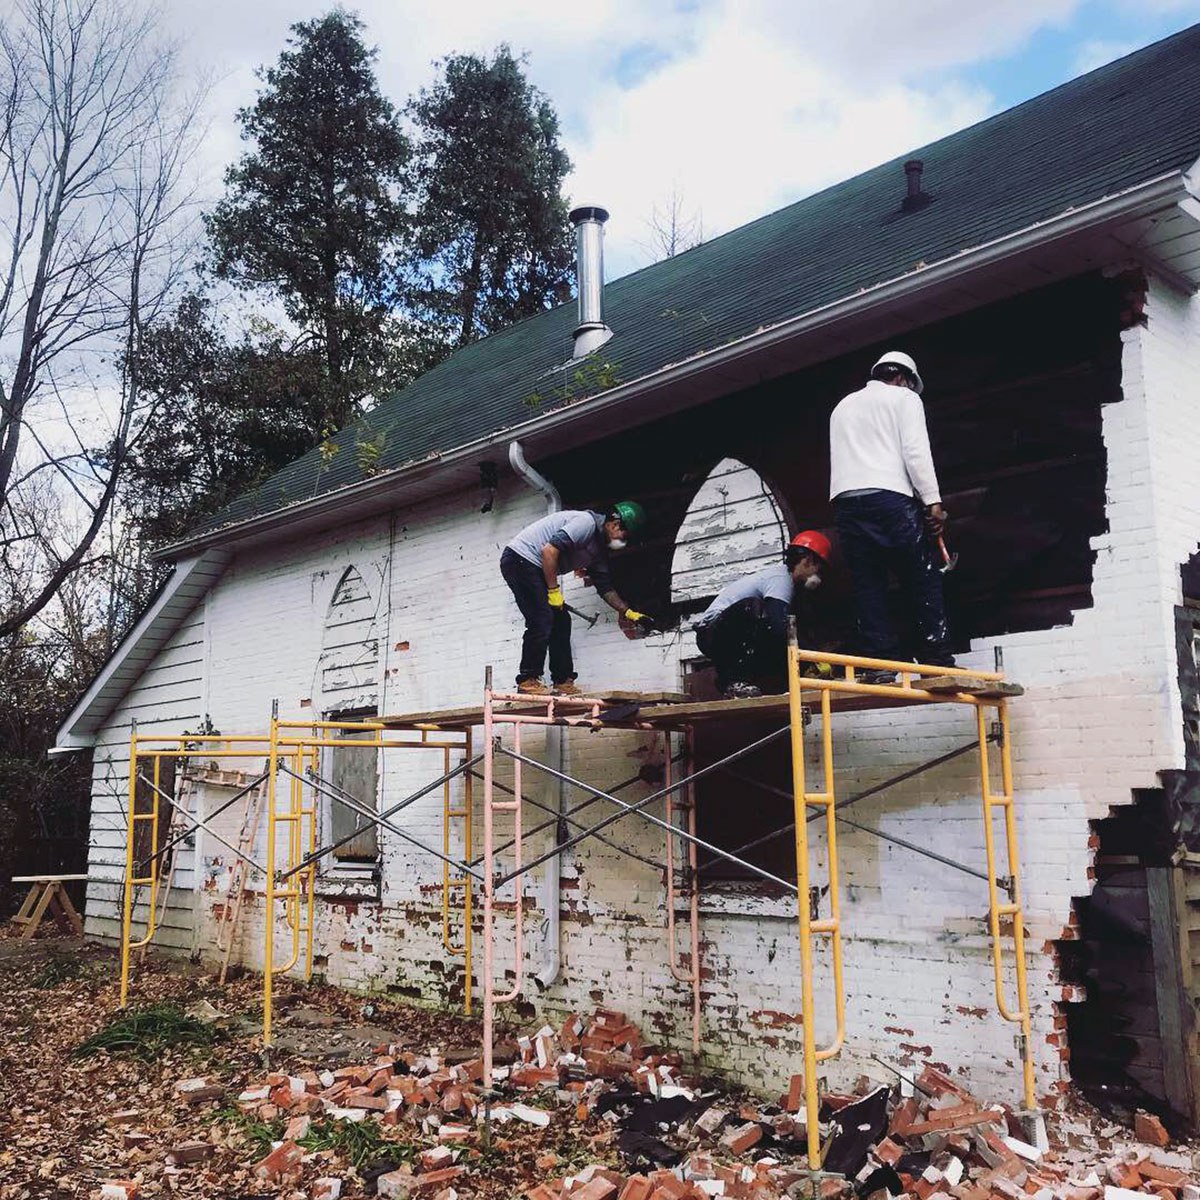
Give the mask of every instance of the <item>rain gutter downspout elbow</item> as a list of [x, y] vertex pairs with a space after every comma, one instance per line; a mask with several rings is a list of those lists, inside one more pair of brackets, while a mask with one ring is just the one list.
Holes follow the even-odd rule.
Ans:
[[[547, 925], [546, 932], [547, 962], [534, 976], [544, 988], [556, 982], [561, 966], [561, 854], [556, 854], [546, 862], [544, 909]], [[553, 762], [560, 775], [557, 785], [557, 803], [556, 844], [560, 845], [566, 840], [567, 832], [564, 819], [568, 786], [562, 777], [567, 771], [567, 743], [564, 729], [558, 725], [547, 728], [547, 755]], [[526, 483], [545, 497], [549, 514], [562, 509], [561, 495], [553, 484], [527, 462], [520, 442], [514, 440], [508, 446], [508, 458], [512, 469]]]

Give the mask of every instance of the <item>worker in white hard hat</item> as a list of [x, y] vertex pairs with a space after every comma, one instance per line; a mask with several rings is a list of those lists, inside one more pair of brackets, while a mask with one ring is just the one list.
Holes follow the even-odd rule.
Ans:
[[[830, 417], [831, 492], [842, 554], [853, 579], [860, 655], [891, 660], [917, 660], [933, 665], [952, 666], [936, 540], [941, 536], [946, 520], [933, 460], [921, 396], [925, 386], [913, 358], [901, 351], [888, 351], [873, 365], [867, 385], [841, 399]], [[888, 583], [892, 573], [896, 574], [916, 619], [917, 646], [901, 643], [888, 609]], [[896, 676], [883, 670], [858, 673], [868, 682], [891, 682]]]

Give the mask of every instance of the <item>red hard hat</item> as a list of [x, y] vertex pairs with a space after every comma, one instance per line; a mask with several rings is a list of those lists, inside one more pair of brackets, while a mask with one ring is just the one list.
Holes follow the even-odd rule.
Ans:
[[813, 530], [805, 530], [794, 536], [789, 545], [809, 550], [820, 557], [823, 561], [828, 562], [831, 556], [831, 544], [828, 538], [820, 532]]

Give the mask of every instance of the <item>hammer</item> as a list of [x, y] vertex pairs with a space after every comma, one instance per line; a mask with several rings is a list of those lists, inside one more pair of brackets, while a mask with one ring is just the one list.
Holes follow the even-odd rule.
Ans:
[[948, 550], [943, 536], [939, 535], [938, 540], [938, 544], [943, 560], [943, 564], [939, 571], [944, 574], [953, 571], [957, 564], [959, 557], [958, 552], [952, 553]]
[[589, 615], [568, 604], [564, 604], [564, 609], [572, 615], [586, 622], [589, 628], [593, 627], [598, 621], [598, 615]]

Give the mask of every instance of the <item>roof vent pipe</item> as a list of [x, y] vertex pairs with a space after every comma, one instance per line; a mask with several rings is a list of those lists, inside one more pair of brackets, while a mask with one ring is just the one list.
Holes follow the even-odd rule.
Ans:
[[603, 254], [604, 223], [610, 218], [607, 210], [597, 205], [582, 205], [573, 209], [568, 216], [575, 228], [576, 249], [578, 309], [579, 322], [573, 334], [574, 342], [573, 359], [583, 358], [613, 337], [613, 332], [603, 321], [603, 289], [604, 285]]
[[907, 184], [906, 195], [902, 203], [902, 210], [906, 212], [921, 208], [931, 202], [933, 197], [923, 190], [922, 181], [924, 162], [919, 159], [912, 159], [904, 163]]

